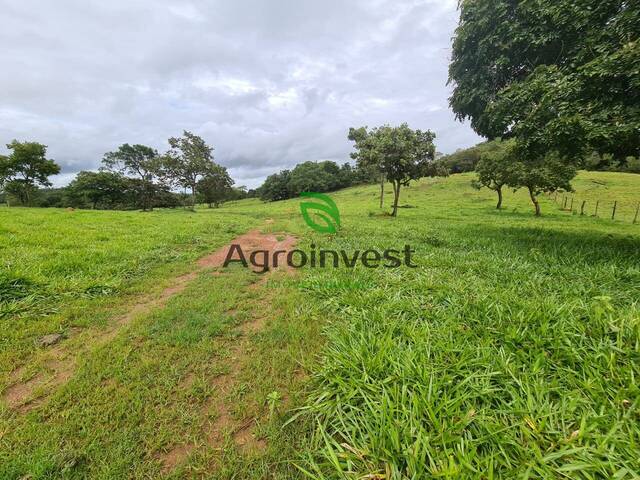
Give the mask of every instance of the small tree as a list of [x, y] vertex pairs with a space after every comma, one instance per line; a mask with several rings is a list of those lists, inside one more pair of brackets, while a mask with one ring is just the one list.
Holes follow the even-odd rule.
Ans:
[[551, 193], [560, 190], [569, 191], [573, 191], [570, 181], [574, 178], [577, 172], [575, 166], [567, 163], [554, 154], [550, 154], [540, 159], [534, 160], [515, 161], [511, 165], [508, 185], [515, 188], [523, 187], [527, 188], [531, 200], [534, 206], [536, 216], [541, 216], [541, 211], [540, 206], [537, 196], [544, 192]]
[[167, 153], [164, 159], [164, 170], [167, 177], [175, 184], [181, 187], [190, 189], [192, 202], [191, 209], [195, 208], [197, 186], [200, 179], [213, 172], [216, 165], [213, 161], [213, 148], [207, 145], [205, 141], [200, 137], [188, 131], [184, 131], [182, 137], [171, 137], [168, 141], [171, 148]]
[[364, 166], [369, 165], [376, 165], [378, 169], [393, 186], [394, 196], [392, 216], [397, 216], [398, 205], [401, 187], [409, 184], [411, 180], [415, 180], [427, 176], [444, 176], [448, 173], [435, 160], [434, 133], [430, 131], [412, 130], [404, 123], [398, 127], [391, 127], [387, 125], [369, 130], [365, 126], [358, 129], [350, 129], [348, 138], [354, 141], [356, 150], [351, 156]]
[[112, 171], [132, 175], [140, 180], [142, 187], [140, 193], [142, 202], [143, 211], [153, 208], [151, 202], [154, 190], [154, 179], [160, 175], [161, 160], [156, 150], [148, 146], [137, 144], [135, 145], [123, 144], [114, 152], [109, 152], [105, 154], [102, 162], [106, 168]]
[[6, 146], [12, 153], [8, 156], [0, 156], [0, 185], [6, 192], [16, 196], [22, 205], [31, 205], [33, 192], [40, 186], [46, 187], [51, 186], [49, 176], [60, 173], [60, 167], [52, 160], [46, 158], [46, 152], [47, 146], [36, 142], [20, 142], [14, 140]]
[[501, 209], [503, 199], [502, 188], [507, 185], [510, 179], [512, 164], [514, 160], [514, 146], [512, 141], [503, 143], [502, 148], [481, 154], [480, 159], [476, 165], [475, 170], [478, 176], [477, 182], [479, 187], [486, 187], [496, 192], [498, 197], [496, 209]]
[[226, 168], [216, 164], [197, 184], [197, 191], [203, 196], [204, 202], [208, 204], [210, 209], [213, 206], [217, 207], [226, 200], [230, 198], [232, 194], [232, 188], [234, 181], [229, 175]]

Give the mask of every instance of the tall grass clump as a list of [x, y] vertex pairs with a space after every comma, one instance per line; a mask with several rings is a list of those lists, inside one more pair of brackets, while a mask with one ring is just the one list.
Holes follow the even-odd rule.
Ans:
[[[309, 452], [298, 464], [302, 472], [312, 478], [387, 479], [466, 478], [637, 478], [640, 466], [640, 245], [637, 235], [613, 231], [611, 223], [577, 218], [570, 224], [556, 214], [537, 220], [516, 212], [489, 213], [490, 203], [479, 208], [473, 196], [466, 204], [445, 201], [461, 192], [450, 183], [450, 190], [420, 201], [420, 192], [410, 192], [412, 202], [422, 205], [394, 223], [371, 217], [350, 221], [348, 211], [342, 222], [351, 228], [330, 241], [334, 248], [362, 249], [410, 243], [415, 249], [418, 268], [311, 272], [301, 286], [308, 296], [320, 302], [328, 322], [325, 329], [327, 343], [314, 376], [310, 400], [301, 413], [314, 420], [316, 426]], [[520, 206], [520, 198], [511, 196], [508, 201]]]

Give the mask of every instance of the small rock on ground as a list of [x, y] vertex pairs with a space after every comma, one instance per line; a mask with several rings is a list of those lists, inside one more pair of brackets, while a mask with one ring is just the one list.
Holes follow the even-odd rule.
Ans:
[[41, 338], [40, 338], [38, 342], [40, 346], [45, 347], [53, 346], [59, 342], [63, 339], [63, 334], [59, 334], [55, 333], [57, 334], [50, 334], [46, 335]]

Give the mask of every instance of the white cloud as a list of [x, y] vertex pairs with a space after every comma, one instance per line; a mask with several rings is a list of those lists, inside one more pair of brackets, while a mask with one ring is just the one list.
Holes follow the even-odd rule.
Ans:
[[450, 91], [446, 85], [450, 40], [457, 21], [456, 0], [369, 0], [306, 2], [295, 0], [195, 0], [185, 3], [166, 0], [68, 0], [64, 2], [0, 0], [4, 20], [0, 35], [0, 60], [4, 75], [0, 76], [0, 144], [16, 138], [40, 141], [49, 146], [49, 154], [63, 166], [63, 174], [55, 182], [64, 183], [78, 170], [98, 168], [103, 154], [125, 142], [147, 144], [164, 151], [167, 138], [187, 129], [201, 135], [215, 147], [216, 160], [230, 168], [238, 183], [255, 186], [271, 172], [306, 160], [325, 159], [348, 162], [351, 146], [346, 137], [349, 126], [408, 123], [415, 128], [430, 128], [437, 133], [437, 149], [446, 153], [479, 141], [467, 125], [456, 123], [446, 104]]
[[169, 5], [168, 8], [169, 12], [177, 16], [190, 21], [195, 22], [202, 22], [206, 20], [199, 11], [193, 4], [185, 3], [179, 3], [181, 4]]

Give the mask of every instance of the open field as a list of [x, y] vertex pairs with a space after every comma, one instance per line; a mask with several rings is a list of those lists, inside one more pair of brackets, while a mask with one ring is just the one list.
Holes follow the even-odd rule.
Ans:
[[[562, 195], [558, 194], [556, 200], [559, 206], [563, 198], [567, 196], [567, 209], [571, 204], [569, 199], [573, 198], [573, 211], [579, 214], [584, 200], [584, 215], [594, 215], [598, 207], [597, 213], [600, 218], [611, 219], [614, 201], [616, 205], [615, 219], [631, 223], [636, 217], [636, 213], [640, 204], [637, 182], [637, 175], [633, 175], [611, 172], [583, 172], [574, 182], [575, 192]], [[636, 222], [640, 222], [640, 214], [638, 214]]]
[[[318, 478], [638, 478], [640, 464], [640, 225], [562, 212], [552, 198], [542, 197], [543, 218], [535, 218], [525, 193], [506, 193], [503, 211], [495, 211], [492, 191], [471, 189], [472, 174], [443, 179], [421, 181], [402, 192], [400, 216], [392, 219], [377, 210], [378, 186], [350, 188], [331, 195], [340, 209], [343, 227], [334, 238], [313, 233], [299, 216], [298, 200], [264, 204], [255, 200], [230, 203], [219, 209], [160, 211], [151, 213], [0, 209], [0, 345], [0, 478], [301, 478], [306, 475]], [[417, 268], [305, 268], [292, 273], [277, 271], [262, 277], [236, 264], [218, 275], [215, 268], [196, 269], [196, 260], [255, 228], [281, 235], [292, 233], [303, 251], [316, 246], [346, 251], [412, 247]], [[576, 196], [632, 204], [640, 199], [640, 175], [584, 172], [575, 180]], [[40, 346], [38, 339], [56, 332], [66, 337], [53, 347]], [[22, 396], [15, 393], [35, 378], [39, 384]]]

